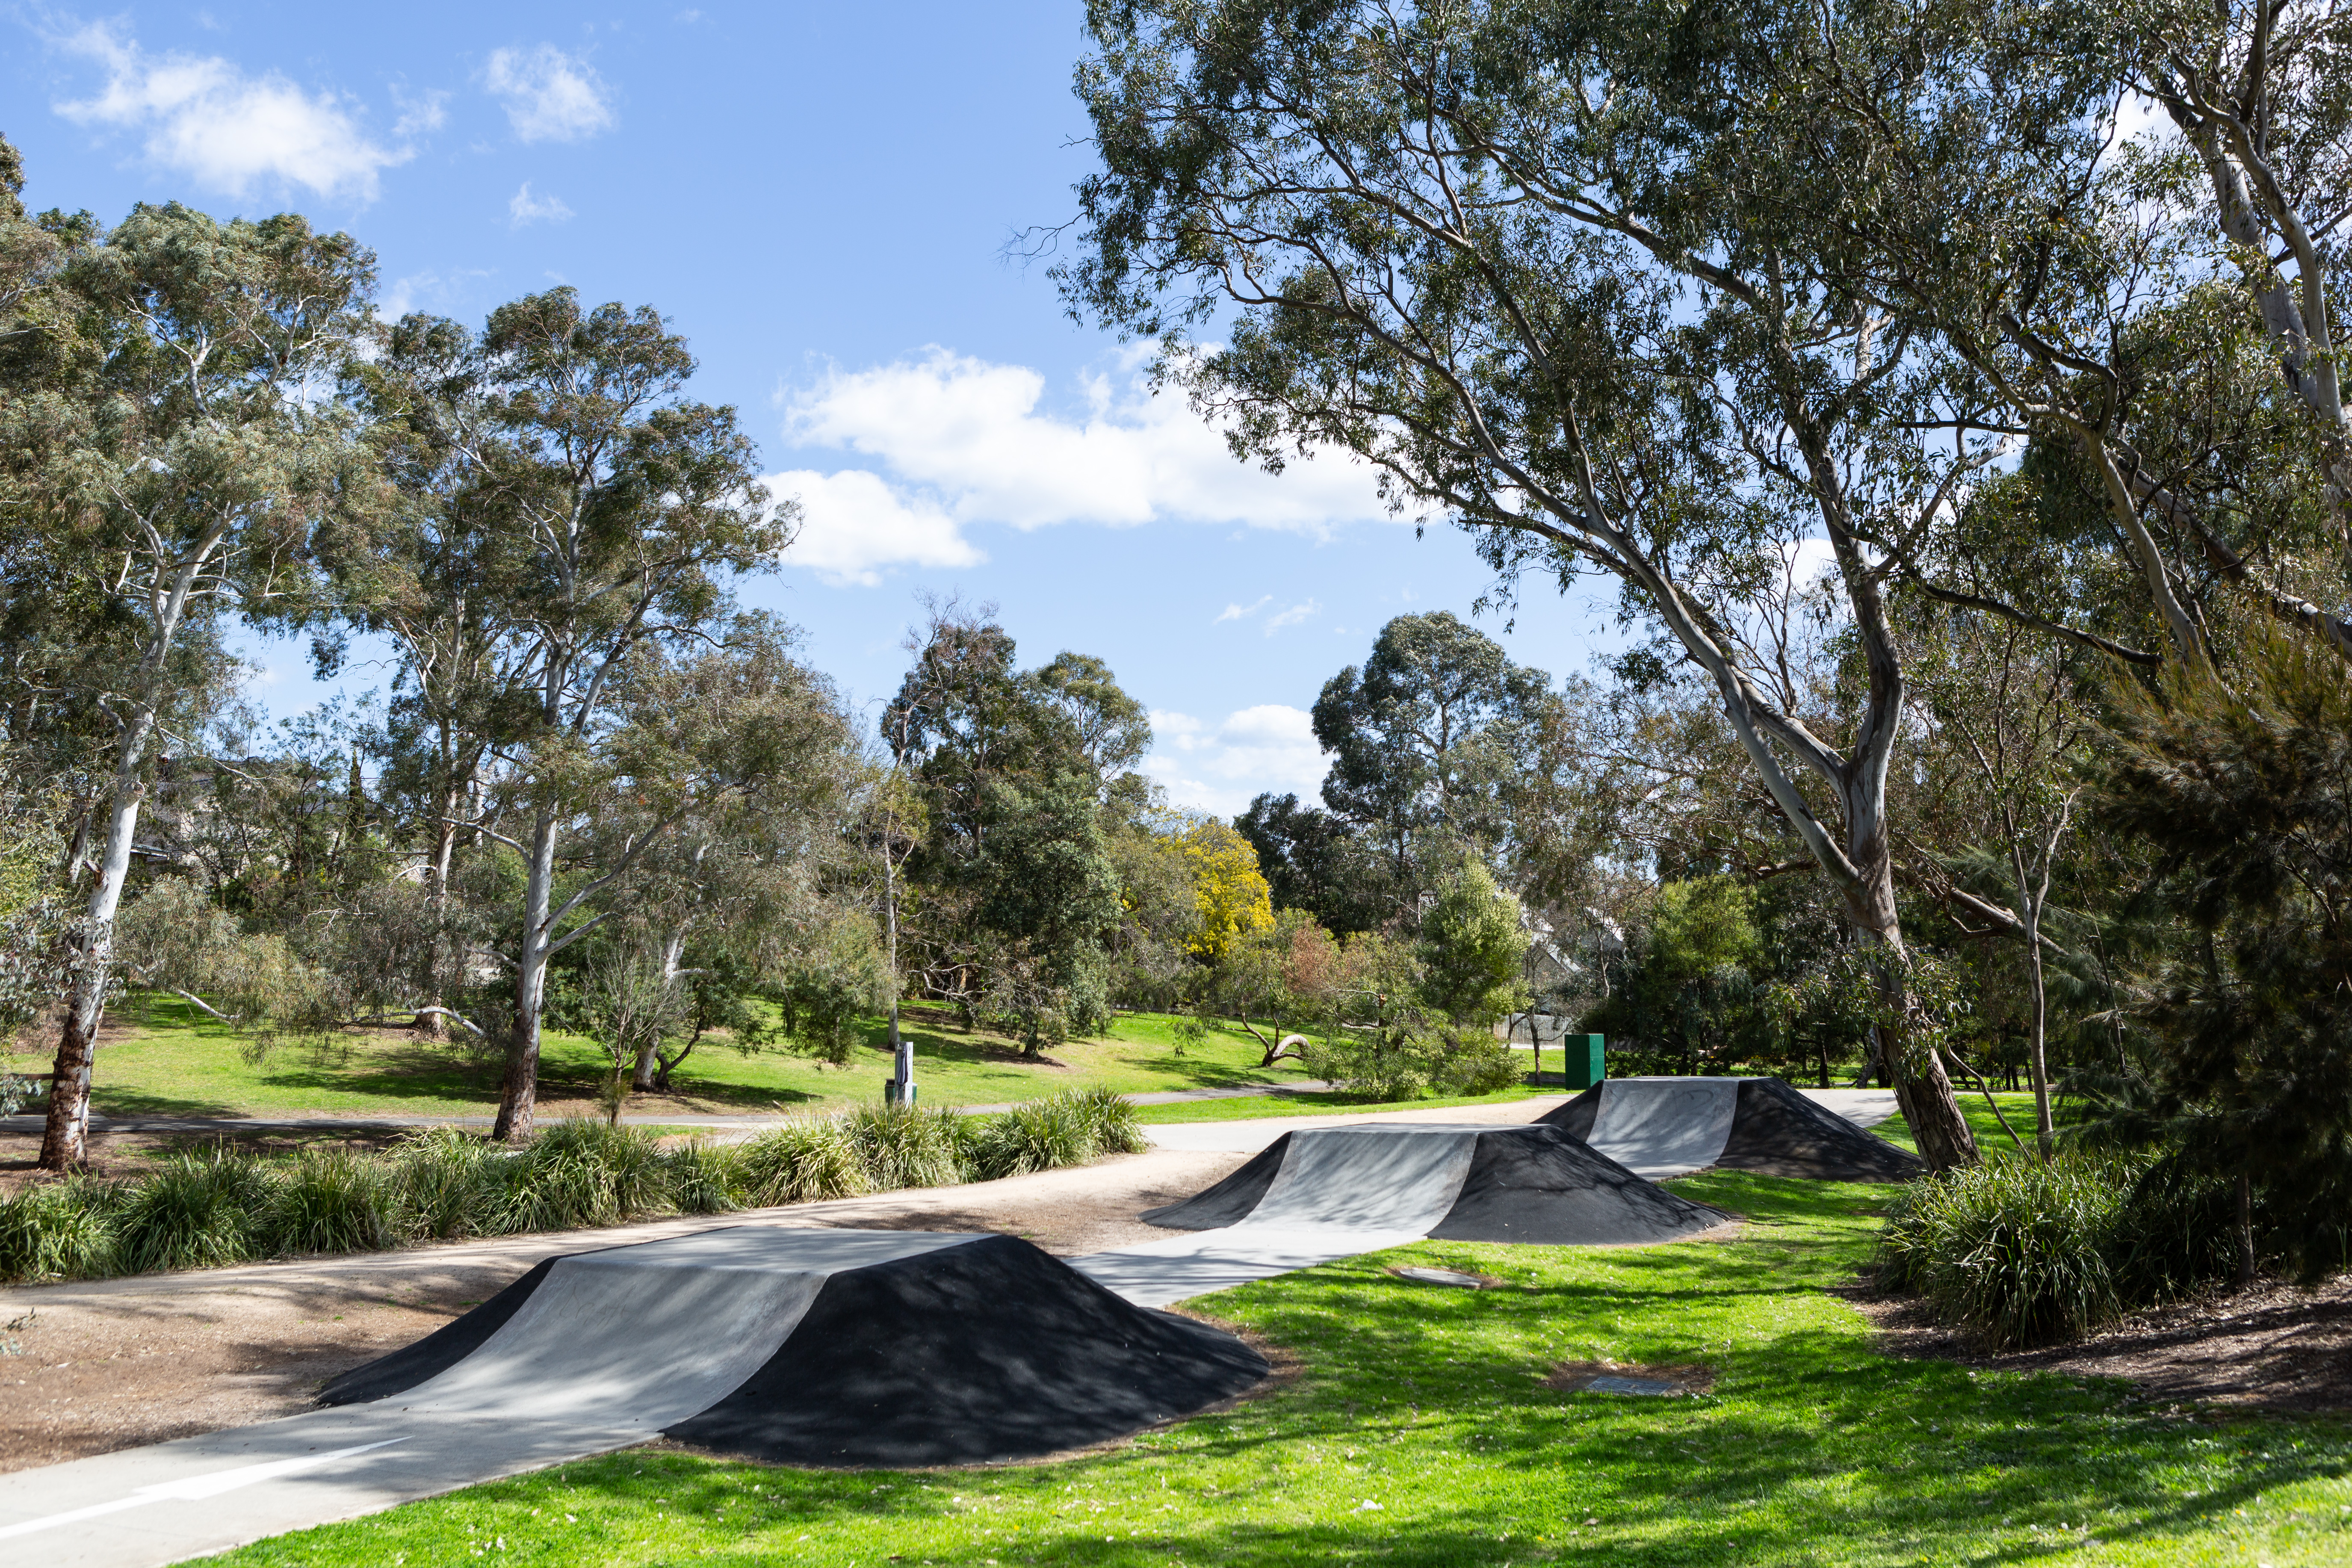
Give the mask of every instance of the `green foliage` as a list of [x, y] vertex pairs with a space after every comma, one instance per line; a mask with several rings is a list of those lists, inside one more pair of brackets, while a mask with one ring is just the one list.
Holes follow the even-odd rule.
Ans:
[[1423, 968], [1418, 989], [1423, 1002], [1445, 1019], [1459, 1025], [1489, 1024], [1525, 1005], [1526, 990], [1520, 973], [1528, 941], [1517, 900], [1498, 888], [1482, 859], [1469, 856], [1439, 892], [1435, 904], [1423, 917], [1417, 952]]
[[2079, 1339], [2115, 1320], [2126, 1307], [2109, 1261], [2137, 1166], [2119, 1157], [2066, 1150], [2048, 1162], [2017, 1152], [1994, 1154], [1979, 1166], [1925, 1178], [1906, 1185], [1892, 1210], [1878, 1251], [1880, 1278], [1888, 1286], [1921, 1292], [1947, 1322], [1964, 1328], [1994, 1351], [2026, 1348]]
[[1148, 1146], [1132, 1106], [1121, 1096], [1105, 1089], [1066, 1091], [1014, 1108], [1010, 1111], [986, 1120], [970, 1140], [968, 1159], [971, 1171], [979, 1179], [989, 1180], [1084, 1163], [1108, 1153], [1139, 1152]]
[[2352, 969], [2352, 686], [2336, 654], [2314, 641], [2257, 627], [2245, 636], [2228, 680], [2191, 666], [2168, 666], [2155, 690], [2116, 683], [2115, 754], [2098, 807], [2107, 824], [2145, 840], [2161, 858], [2147, 902], [2188, 931], [2189, 940], [2163, 952], [2131, 1020], [2145, 1048], [2140, 1072], [2108, 1085], [2103, 1116], [2115, 1138], [2176, 1148], [2185, 1171], [2246, 1180], [2276, 1213], [2303, 1216], [2271, 1237], [2291, 1266], [2314, 1278], [2351, 1261], [2342, 1214], [2352, 1187], [2352, 1012], [2343, 1005], [2342, 977]]
[[1792, 998], [1776, 998], [1757, 981], [1766, 953], [1756, 920], [1757, 892], [1727, 876], [1711, 876], [1665, 883], [1660, 888], [1646, 927], [1636, 932], [1622, 963], [1622, 980], [1610, 995], [1583, 1019], [1583, 1028], [1610, 1036], [1612, 1048], [1656, 1069], [1696, 1072], [1761, 1055], [1774, 1048], [1776, 1018], [1786, 1018]]
[[840, 1117], [798, 1119], [761, 1134], [743, 1146], [736, 1169], [737, 1187], [746, 1204], [770, 1205], [828, 1200], [857, 1195], [870, 1190], [866, 1163], [846, 1119]]
[[58, 1182], [27, 1185], [0, 1202], [0, 1280], [28, 1282], [103, 1277], [115, 1271], [114, 1187], [89, 1176], [74, 1175]]
[[121, 1268], [130, 1272], [214, 1267], [245, 1260], [266, 1237], [271, 1186], [257, 1162], [222, 1142], [205, 1152], [170, 1154], [155, 1174], [128, 1187], [114, 1215], [116, 1249]]
[[303, 1152], [272, 1185], [266, 1224], [271, 1251], [289, 1255], [344, 1253], [388, 1248], [404, 1240], [395, 1173], [386, 1163], [344, 1151]]
[[949, 1184], [961, 1179], [966, 1130], [963, 1118], [951, 1109], [887, 1104], [856, 1108], [844, 1118], [847, 1135], [871, 1187], [877, 1190]]

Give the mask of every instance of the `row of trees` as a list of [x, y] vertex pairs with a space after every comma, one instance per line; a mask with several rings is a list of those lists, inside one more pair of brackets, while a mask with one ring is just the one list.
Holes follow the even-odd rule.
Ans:
[[[862, 763], [830, 686], [794, 657], [786, 628], [736, 607], [731, 587], [790, 542], [794, 509], [766, 495], [733, 411], [689, 400], [688, 348], [652, 310], [586, 309], [565, 289], [501, 306], [479, 331], [440, 318], [376, 319], [370, 253], [292, 216], [223, 223], [180, 205], [142, 206], [111, 228], [83, 214], [26, 214], [13, 151], [0, 183], [0, 528], [5, 528], [5, 743], [10, 843], [47, 849], [43, 874], [10, 894], [10, 1022], [64, 990], [43, 1163], [59, 1168], [80, 1156], [101, 1013], [123, 980], [174, 992], [238, 1022], [313, 1029], [399, 1007], [489, 1044], [504, 1060], [499, 1135], [530, 1131], [541, 1032], [562, 955], [601, 949], [607, 989], [650, 962], [667, 977], [745, 968], [777, 976], [826, 955], [844, 884], [841, 822], [862, 800]], [[391, 651], [388, 700], [260, 752], [236, 710], [227, 634], [236, 623], [307, 636], [322, 673], [360, 637]], [[361, 785], [361, 751], [379, 763], [373, 793]]]

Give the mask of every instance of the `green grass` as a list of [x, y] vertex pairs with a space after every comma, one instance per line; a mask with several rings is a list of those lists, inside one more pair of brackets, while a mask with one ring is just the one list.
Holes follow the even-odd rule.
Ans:
[[[101, 1046], [96, 1072], [95, 1104], [100, 1113], [207, 1116], [388, 1114], [435, 1117], [489, 1114], [497, 1107], [497, 1068], [473, 1060], [457, 1046], [428, 1046], [399, 1031], [350, 1032], [331, 1056], [282, 1045], [257, 1067], [242, 1059], [240, 1036], [178, 1000], [165, 998], [123, 1013], [128, 1033]], [[947, 1105], [1007, 1103], [1040, 1098], [1067, 1089], [1104, 1087], [1128, 1093], [1295, 1081], [1304, 1077], [1294, 1061], [1260, 1069], [1261, 1046], [1235, 1026], [1215, 1028], [1180, 1056], [1164, 1016], [1122, 1014], [1106, 1037], [1069, 1041], [1050, 1050], [1051, 1064], [1022, 1059], [1014, 1044], [990, 1034], [911, 1024], [922, 1102]], [[674, 1096], [633, 1096], [631, 1115], [825, 1110], [879, 1101], [891, 1069], [883, 1022], [873, 1020], [847, 1068], [833, 1068], [785, 1050], [744, 1056], [719, 1041], [705, 1041], [677, 1072]], [[586, 1038], [549, 1032], [542, 1044], [541, 1097], [551, 1114], [589, 1110], [604, 1069], [601, 1051]]]
[[1492, 1104], [1562, 1092], [1556, 1089], [1517, 1088], [1482, 1097], [1384, 1101], [1338, 1091], [1302, 1090], [1276, 1095], [1191, 1101], [1137, 1107], [1138, 1120], [1148, 1123], [1215, 1121], [1268, 1117], [1363, 1113]]
[[[1958, 1104], [1982, 1151], [2016, 1148], [1988, 1104], [1984, 1094], [1971, 1085], [1958, 1095]], [[2031, 1148], [2034, 1138], [2034, 1097], [2030, 1091], [1994, 1090], [1994, 1095], [2016, 1136]], [[1916, 1152], [1916, 1140], [1906, 1121], [1897, 1115], [1871, 1129], [1906, 1149]], [[2054, 1111], [2061, 1128], [2065, 1125], [2063, 1111]]]
[[[1230, 1414], [1202, 1417], [1087, 1459], [989, 1470], [841, 1473], [778, 1469], [653, 1448], [625, 1452], [247, 1547], [221, 1563], [415, 1566], [485, 1559], [556, 1564], [1106, 1564], [1118, 1568], [1265, 1563], [1790, 1565], [2042, 1563], [2316, 1565], [2352, 1559], [2352, 1425], [2340, 1419], [2184, 1413], [2131, 1404], [2123, 1385], [1885, 1359], [1872, 1351], [1866, 1323], [1824, 1289], [1851, 1278], [1866, 1256], [1884, 1190], [1716, 1174], [1679, 1185], [1757, 1221], [1738, 1241], [1613, 1250], [1429, 1243], [1255, 1284], [1193, 1304], [1285, 1346], [1301, 1363], [1297, 1380]], [[1538, 1381], [1559, 1360], [1606, 1358], [1624, 1363], [1706, 1363], [1719, 1374], [1713, 1394], [1672, 1401], [1561, 1394]], [[1488, 1272], [1507, 1285], [1475, 1293], [1410, 1284], [1384, 1272], [1405, 1260]]]

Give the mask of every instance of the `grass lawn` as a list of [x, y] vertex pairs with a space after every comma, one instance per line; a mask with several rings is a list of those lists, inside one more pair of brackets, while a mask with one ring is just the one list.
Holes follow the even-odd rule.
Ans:
[[1213, 1100], [1136, 1107], [1137, 1119], [1147, 1123], [1215, 1121], [1272, 1117], [1429, 1110], [1455, 1106], [1484, 1105], [1548, 1095], [1558, 1097], [1559, 1089], [1516, 1088], [1483, 1097], [1432, 1098], [1403, 1101], [1382, 1101], [1341, 1091], [1305, 1090], [1259, 1097]]
[[[1871, 1350], [1864, 1320], [1831, 1294], [1865, 1259], [1884, 1190], [1718, 1174], [1677, 1184], [1757, 1222], [1737, 1241], [1612, 1250], [1428, 1243], [1251, 1285], [1194, 1304], [1287, 1348], [1302, 1364], [1298, 1380], [1230, 1414], [1200, 1418], [1088, 1458], [992, 1470], [840, 1473], [768, 1468], [655, 1448], [622, 1453], [257, 1544], [217, 1560], [224, 1564], [421, 1565], [485, 1559], [557, 1564], [1090, 1564], [1400, 1563], [1874, 1564], [1960, 1563], [2317, 1564], [2352, 1560], [2352, 1422], [2134, 1406], [2123, 1385], [1884, 1359]], [[1607, 1359], [1628, 1363], [1706, 1363], [1718, 1374], [1713, 1393], [1677, 1400], [1560, 1393], [1539, 1380], [1559, 1361]], [[1479, 1293], [1412, 1284], [1384, 1271], [1406, 1260], [1486, 1272], [1508, 1283]]]
[[[496, 1064], [472, 1059], [459, 1046], [427, 1046], [403, 1030], [348, 1031], [336, 1051], [322, 1058], [302, 1047], [280, 1046], [257, 1067], [243, 1060], [238, 1035], [174, 998], [121, 1015], [122, 1030], [101, 1044], [94, 1099], [100, 1113], [240, 1116], [392, 1113], [427, 1117], [489, 1114], [497, 1106]], [[1295, 1061], [1260, 1069], [1261, 1047], [1240, 1029], [1228, 1026], [1176, 1055], [1169, 1017], [1121, 1014], [1107, 1037], [1069, 1041], [1050, 1049], [1050, 1063], [1021, 1059], [1016, 1043], [925, 1014], [905, 1029], [916, 1041], [919, 1086], [925, 1104], [988, 1104], [1039, 1098], [1066, 1088], [1102, 1086], [1132, 1092], [1298, 1081], [1303, 1076]], [[890, 1071], [884, 1023], [864, 1025], [865, 1040], [847, 1067], [835, 1069], [784, 1050], [744, 1056], [719, 1041], [707, 1041], [677, 1070], [675, 1094], [634, 1096], [625, 1110], [632, 1116], [819, 1110], [879, 1100]], [[589, 1109], [604, 1070], [600, 1049], [584, 1037], [549, 1033], [542, 1045], [541, 1099], [547, 1114]], [[18, 1069], [46, 1072], [47, 1063], [22, 1058]]]

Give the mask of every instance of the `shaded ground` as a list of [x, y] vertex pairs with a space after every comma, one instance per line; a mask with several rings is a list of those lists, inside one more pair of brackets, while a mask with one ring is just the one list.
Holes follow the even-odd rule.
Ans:
[[2187, 1401], [2292, 1411], [2352, 1410], [2352, 1274], [2309, 1290], [2273, 1280], [2236, 1294], [2218, 1295], [2144, 1310], [2083, 1343], [1995, 1355], [1983, 1354], [1964, 1336], [1936, 1322], [1925, 1301], [1909, 1298], [1889, 1300], [1855, 1293], [1854, 1303], [1879, 1329], [1881, 1347], [1889, 1354], [1950, 1361], [1979, 1368], [2126, 1379], [2138, 1386], [2142, 1402]]
[[23, 1468], [285, 1415], [304, 1408], [323, 1382], [431, 1331], [502, 1288], [545, 1257], [739, 1224], [997, 1232], [1022, 1236], [1057, 1256], [1093, 1251], [1166, 1236], [1132, 1217], [1141, 1209], [1177, 1200], [1230, 1173], [1242, 1157], [1220, 1152], [1158, 1152], [997, 1182], [619, 1227], [160, 1276], [0, 1289], [0, 1471]]

